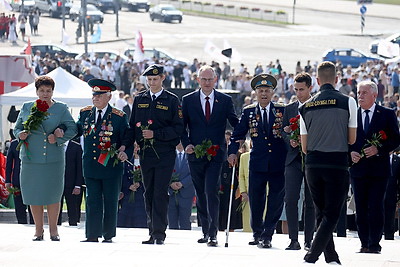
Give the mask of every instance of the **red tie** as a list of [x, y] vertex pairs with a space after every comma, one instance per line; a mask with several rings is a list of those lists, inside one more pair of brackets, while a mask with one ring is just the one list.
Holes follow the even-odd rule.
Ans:
[[206, 98], [205, 96], [206, 101], [205, 106], [205, 116], [207, 121], [209, 121], [211, 112], [210, 104], [209, 99], [211, 99], [207, 96]]

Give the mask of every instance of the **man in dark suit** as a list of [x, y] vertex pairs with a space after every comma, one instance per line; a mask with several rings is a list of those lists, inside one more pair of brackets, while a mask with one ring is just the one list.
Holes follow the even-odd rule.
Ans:
[[303, 181], [304, 183], [305, 207], [304, 214], [305, 249], [308, 250], [311, 246], [312, 241], [315, 228], [315, 212], [314, 205], [305, 176], [304, 167], [304, 154], [302, 155], [300, 140], [296, 140], [291, 138], [290, 134], [292, 131], [290, 127], [290, 119], [296, 117], [299, 113], [298, 107], [308, 100], [311, 96], [312, 84], [312, 77], [307, 73], [303, 72], [296, 75], [294, 81], [294, 89], [298, 100], [286, 106], [283, 118], [283, 124], [284, 128], [283, 137], [288, 147], [288, 151], [285, 164], [285, 202], [286, 214], [288, 223], [290, 243], [286, 250], [299, 250], [301, 247], [298, 241], [299, 220], [298, 207], [298, 201], [300, 197], [300, 193], [302, 186]]
[[[182, 136], [182, 143], [187, 154], [191, 173], [197, 196], [197, 210], [201, 222], [203, 237], [198, 240], [198, 243], [206, 243], [210, 246], [217, 246], [217, 240], [219, 205], [219, 198], [218, 194], [219, 180], [222, 164], [226, 159], [226, 152], [227, 148], [225, 138], [226, 123], [228, 119], [231, 126], [235, 127], [238, 121], [231, 97], [214, 89], [214, 86], [217, 80], [217, 75], [211, 66], [204, 66], [199, 69], [198, 80], [200, 85], [200, 89], [183, 97], [182, 104], [182, 108], [184, 120], [184, 132]], [[208, 160], [206, 156], [197, 158], [194, 152], [194, 147], [207, 140], [211, 141], [212, 145], [218, 145], [219, 148], [215, 156]]]
[[[5, 184], [7, 188], [14, 187], [20, 189], [20, 166], [21, 162], [19, 156], [19, 152], [16, 148], [18, 144], [18, 140], [14, 139], [11, 143], [7, 153], [6, 166], [6, 179]], [[23, 204], [21, 193], [20, 191], [14, 193], [14, 200], [16, 217], [19, 224], [27, 224], [27, 210], [27, 206]], [[29, 212], [30, 224], [33, 224], [33, 219], [31, 213]], [[28, 206], [28, 211], [30, 210]]]
[[115, 149], [119, 149], [126, 130], [128, 126], [127, 118], [124, 112], [113, 107], [108, 103], [111, 99], [111, 91], [115, 91], [115, 85], [107, 81], [99, 79], [92, 79], [88, 83], [92, 88], [92, 96], [93, 105], [81, 109], [77, 124], [78, 128], [78, 135], [83, 134], [84, 138], [83, 161], [83, 175], [85, 179], [86, 187], [86, 239], [82, 242], [98, 242], [98, 237], [104, 237], [103, 243], [111, 243], [116, 234], [118, 200], [122, 181], [123, 163], [117, 160], [117, 151], [110, 151]]
[[82, 196], [82, 192], [81, 188], [83, 183], [82, 162], [82, 149], [80, 144], [73, 140], [71, 140], [66, 143], [65, 169], [64, 182], [64, 190], [63, 195], [61, 199], [60, 211], [60, 215], [58, 221], [59, 226], [62, 221], [62, 210], [65, 197], [67, 208], [68, 221], [70, 226], [76, 226], [79, 221], [80, 215], [80, 205]]
[[128, 122], [131, 116], [133, 104], [133, 99], [131, 95], [126, 95], [124, 98], [127, 103], [128, 104], [123, 107], [123, 111], [126, 113], [128, 120]]
[[191, 215], [193, 198], [195, 195], [195, 191], [192, 180], [187, 159], [181, 142], [177, 147], [176, 154], [177, 152], [174, 169], [173, 175], [175, 179], [171, 179], [170, 187], [168, 191], [169, 193], [168, 221], [170, 230], [171, 229], [191, 230], [191, 223], [190, 219]]
[[[394, 240], [394, 234], [396, 231], [395, 219], [396, 209], [397, 204], [399, 200], [398, 197], [398, 190], [400, 182], [400, 159], [397, 153], [392, 153], [390, 157], [391, 165], [391, 174], [387, 186], [384, 203], [385, 214], [384, 225], [384, 234], [385, 240]], [[399, 147], [395, 150], [398, 152]]]
[[354, 191], [355, 202], [357, 211], [356, 216], [356, 221], [358, 229], [358, 233], [361, 243], [360, 253], [380, 253], [381, 249], [380, 242], [382, 235], [384, 223], [384, 198], [387, 186], [388, 180], [391, 174], [389, 153], [398, 147], [400, 142], [397, 121], [394, 111], [381, 106], [375, 103], [378, 92], [377, 86], [374, 82], [366, 81], [358, 83], [358, 102], [360, 107], [358, 111], [358, 117], [357, 138], [355, 144], [350, 147], [351, 155], [353, 164], [350, 170], [352, 187]]
[[[253, 144], [252, 150], [250, 154], [249, 173], [249, 197], [251, 213], [251, 225], [253, 232], [253, 241], [249, 242], [249, 245], [257, 245], [261, 248], [272, 248], [271, 242], [274, 231], [283, 209], [284, 193], [284, 167], [287, 151], [286, 147], [282, 134], [283, 130], [282, 123], [284, 107], [270, 102], [277, 83], [276, 79], [272, 76], [268, 74], [260, 74], [252, 79], [251, 86], [256, 93], [257, 103], [245, 107], [242, 112], [241, 118], [233, 133], [229, 147], [229, 155], [228, 160], [231, 165], [237, 164], [237, 158], [236, 154], [239, 148], [239, 141], [245, 139], [249, 131]], [[267, 211], [263, 219], [263, 215], [266, 201], [267, 201]], [[265, 191], [268, 184], [269, 190], [268, 195]]]

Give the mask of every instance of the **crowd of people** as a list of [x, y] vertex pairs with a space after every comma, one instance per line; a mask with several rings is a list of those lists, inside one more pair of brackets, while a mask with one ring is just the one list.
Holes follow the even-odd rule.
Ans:
[[23, 12], [19, 14], [18, 19], [14, 13], [6, 15], [5, 13], [0, 13], [0, 40], [3, 42], [7, 40], [12, 44], [16, 44], [20, 33], [21, 36], [21, 40], [26, 41], [25, 37], [27, 32], [26, 30], [29, 25], [31, 36], [38, 35], [38, 28], [40, 16], [40, 12], [37, 8], [28, 12]]
[[[65, 171], [63, 143], [77, 135], [83, 149], [82, 174], [86, 184], [86, 242], [111, 242], [116, 235], [116, 227], [149, 227], [149, 239], [142, 244], [165, 244], [167, 226], [173, 229], [191, 229], [190, 217], [195, 194], [198, 221], [203, 233], [198, 242], [213, 247], [218, 246], [217, 232], [226, 228], [253, 231], [253, 239], [249, 244], [265, 249], [272, 248], [272, 239], [279, 221], [286, 221], [290, 240], [287, 250], [301, 250], [298, 234], [301, 227], [305, 230], [304, 248], [308, 251], [304, 259], [313, 264], [324, 251], [326, 261], [340, 263], [339, 256], [335, 251], [332, 234], [336, 229], [339, 237], [339, 225], [351, 185], [358, 217], [355, 222], [361, 242], [360, 253], [380, 253], [382, 248], [379, 243], [383, 233], [386, 239], [393, 239], [395, 229], [394, 216], [398, 194], [399, 175], [392, 164], [398, 156], [394, 152], [400, 144], [399, 129], [399, 65], [390, 66], [380, 62], [368, 62], [355, 69], [327, 62], [311, 65], [309, 60], [304, 68], [299, 61], [293, 73], [284, 71], [278, 60], [267, 65], [257, 64], [252, 74], [243, 63], [237, 72], [224, 62], [222, 69], [216, 61], [208, 65], [195, 59], [191, 65], [184, 66], [155, 59], [139, 62], [97, 57], [77, 61], [57, 55], [54, 59], [37, 51], [33, 58], [36, 74], [43, 75], [36, 79], [37, 97], [52, 109], [59, 107], [62, 118], [54, 118], [54, 114], [38, 124], [44, 125], [39, 129], [27, 129], [23, 126], [36, 102], [26, 103], [20, 112], [14, 132], [21, 146], [21, 187], [23, 204], [30, 205], [36, 227], [34, 241], [43, 240], [43, 205], [48, 206], [51, 241], [59, 241], [57, 222], [62, 194], [81, 195], [81, 185], [70, 184], [68, 190], [64, 192], [61, 181]], [[77, 124], [71, 122], [70, 114], [63, 104], [53, 99], [54, 82], [46, 74], [59, 65], [91, 86], [93, 94], [93, 105], [82, 108]], [[234, 175], [233, 210], [230, 225], [226, 224], [229, 202], [229, 178]], [[180, 99], [168, 89], [199, 88]], [[235, 106], [233, 98], [219, 91], [220, 88], [238, 91], [240, 104]], [[32, 172], [41, 177], [40, 187], [30, 184]], [[48, 188], [46, 182], [50, 178], [54, 183], [52, 193], [37, 193]], [[50, 167], [55, 171], [42, 174], [44, 166]], [[114, 91], [119, 91], [117, 100], [111, 97]], [[76, 224], [80, 220], [72, 219], [70, 225]], [[241, 116], [237, 116], [237, 109], [241, 109]], [[303, 225], [298, 224], [304, 214]], [[51, 159], [47, 154], [54, 153]]]

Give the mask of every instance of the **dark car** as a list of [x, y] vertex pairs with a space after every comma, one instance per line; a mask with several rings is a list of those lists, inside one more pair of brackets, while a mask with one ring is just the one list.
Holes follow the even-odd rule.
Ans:
[[[74, 58], [78, 55], [78, 53], [74, 51], [70, 50], [70, 49], [61, 45], [47, 44], [33, 44], [35, 45], [31, 45], [32, 53], [33, 55], [38, 49], [41, 53], [42, 58], [47, 53], [49, 53], [51, 57], [54, 57], [55, 53], [60, 54], [64, 57], [68, 56]], [[22, 51], [25, 51], [26, 47], [27, 46], [25, 46]]]
[[[104, 13], [100, 11], [97, 7], [91, 4], [88, 4], [87, 7], [87, 16], [92, 22], [96, 23], [98, 22], [103, 23], [104, 17]], [[72, 21], [78, 20], [81, 15], [82, 17], [83, 11], [83, 10], [80, 5], [75, 5], [70, 9], [70, 13], [69, 16]]]
[[145, 10], [145, 12], [148, 12], [150, 8], [150, 3], [146, 0], [121, 0], [120, 2], [121, 6], [126, 8], [130, 11], [134, 11], [136, 12], [140, 10]]
[[[381, 44], [385, 45], [385, 43], [392, 43], [398, 46], [399, 46], [398, 50], [400, 47], [400, 34], [400, 33], [396, 33], [384, 39], [381, 39], [373, 41], [370, 45], [370, 52], [374, 54], [378, 54], [378, 46]], [[387, 57], [387, 55], [381, 55], [383, 54], [379, 55], [382, 56]], [[391, 53], [386, 53], [389, 54]], [[388, 50], [387, 52], [389, 52]]]
[[335, 63], [339, 61], [341, 62], [343, 66], [346, 66], [351, 65], [352, 68], [357, 68], [360, 64], [365, 63], [368, 61], [380, 60], [376, 57], [370, 57], [359, 51], [354, 49], [348, 48], [341, 48], [339, 49], [335, 49], [325, 52], [323, 57], [323, 61], [329, 61]]
[[106, 11], [110, 10], [114, 12], [115, 14], [116, 9], [115, 5], [114, 0], [87, 0], [87, 4], [92, 4], [105, 13]]
[[171, 22], [175, 20], [181, 23], [183, 18], [183, 13], [179, 10], [174, 7], [174, 6], [167, 4], [161, 4], [153, 7], [149, 9], [150, 18], [152, 21], [157, 20], [164, 22]]

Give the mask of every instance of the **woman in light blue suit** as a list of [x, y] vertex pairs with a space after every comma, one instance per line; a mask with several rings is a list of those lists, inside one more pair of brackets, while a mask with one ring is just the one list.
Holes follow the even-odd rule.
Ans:
[[21, 163], [21, 172], [20, 179], [21, 191], [24, 204], [30, 205], [35, 223], [36, 231], [33, 241], [39, 241], [43, 240], [44, 206], [47, 206], [50, 236], [52, 241], [59, 241], [60, 239], [58, 234], [57, 223], [60, 206], [60, 200], [63, 192], [64, 184], [65, 155], [64, 148], [64, 143], [75, 136], [77, 132], [76, 126], [66, 104], [56, 101], [52, 99], [55, 84], [53, 79], [47, 76], [40, 76], [35, 81], [36, 93], [39, 99], [46, 102], [49, 107], [47, 111], [49, 114], [46, 119], [42, 121], [38, 129], [30, 131], [25, 130], [23, 124], [28, 118], [31, 113], [31, 109], [35, 101], [24, 103], [20, 113], [18, 117], [14, 131], [15, 136], [20, 140], [24, 140], [29, 146], [22, 145], [20, 153]]

